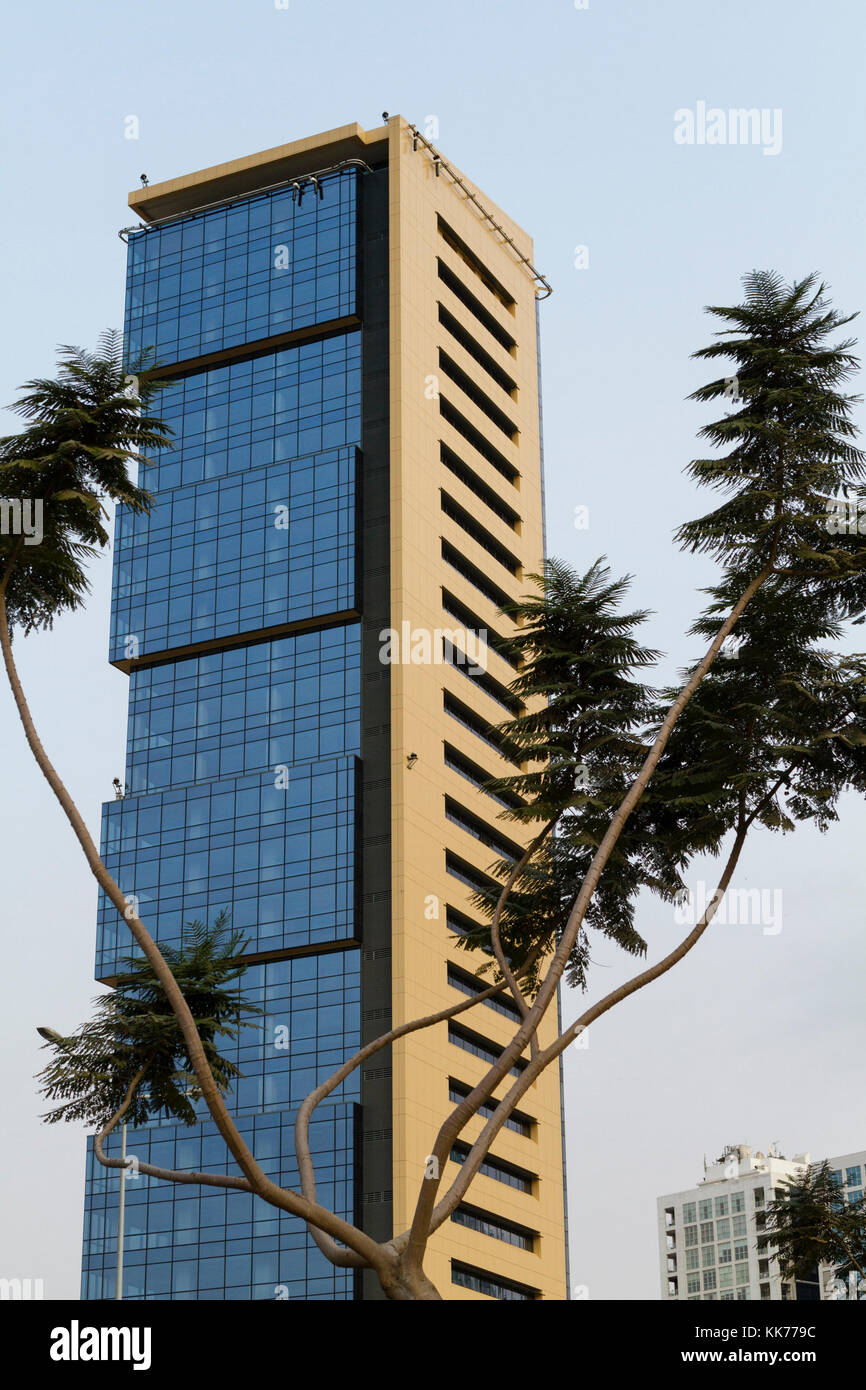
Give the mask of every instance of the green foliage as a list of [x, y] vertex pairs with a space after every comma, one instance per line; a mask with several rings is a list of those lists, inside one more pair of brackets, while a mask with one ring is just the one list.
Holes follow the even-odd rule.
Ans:
[[[553, 820], [557, 824], [519, 876], [500, 920], [505, 953], [522, 965], [534, 946], [558, 940], [567, 921], [575, 895], [615, 809], [636, 774], [646, 750], [641, 731], [653, 707], [652, 694], [637, 677], [659, 654], [641, 645], [634, 634], [647, 614], [620, 611], [630, 580], [611, 580], [609, 569], [599, 560], [582, 576], [553, 559], [535, 580], [540, 592], [507, 609], [519, 628], [509, 645], [523, 666], [511, 689], [528, 705], [526, 713], [499, 726], [499, 731], [526, 768], [518, 774], [493, 780], [486, 785], [497, 795], [518, 798], [522, 804], [502, 813], [503, 819], [534, 824], [535, 833]], [[570, 982], [583, 987], [589, 958], [589, 930], [596, 929], [635, 956], [647, 949], [634, 924], [634, 901], [639, 888], [648, 887], [671, 899], [682, 884], [664, 845], [646, 838], [639, 815], [627, 825], [610, 859], [568, 963]], [[483, 926], [457, 943], [470, 951], [489, 942], [489, 928]], [[474, 906], [491, 917], [499, 891], [477, 892]], [[502, 858], [493, 867], [494, 876], [504, 882], [514, 863]]]
[[841, 316], [827, 304], [826, 289], [813, 274], [788, 286], [775, 273], [754, 271], [744, 277], [745, 301], [732, 307], [710, 306], [707, 311], [728, 325], [716, 335], [721, 340], [696, 352], [693, 357], [711, 362], [724, 357], [731, 366], [730, 374], [707, 383], [690, 397], [702, 403], [735, 397], [741, 406], [701, 429], [700, 436], [727, 453], [693, 460], [687, 471], [702, 485], [728, 495], [714, 511], [679, 528], [677, 538], [685, 548], [715, 554], [740, 577], [755, 575], [773, 553], [777, 568], [792, 568], [820, 579], [863, 572], [863, 548], [854, 537], [833, 537], [825, 526], [829, 498], [859, 485], [866, 474], [866, 455], [852, 443], [857, 432], [850, 413], [860, 398], [837, 390], [859, 365], [849, 337], [831, 346], [826, 340], [857, 315]]
[[[716, 660], [677, 722], [647, 790], [624, 826], [591, 901], [568, 964], [569, 982], [585, 987], [593, 929], [637, 956], [646, 947], [634, 924], [637, 894], [646, 889], [669, 901], [682, 892], [685, 868], [698, 853], [718, 854], [729, 831], [745, 833], [754, 822], [781, 832], [809, 819], [823, 831], [834, 819], [843, 789], [866, 790], [866, 656], [841, 656], [826, 647], [841, 638], [845, 620], [862, 618], [866, 590], [866, 538], [858, 534], [834, 535], [827, 525], [829, 498], [858, 488], [865, 467], [849, 414], [856, 399], [837, 390], [857, 365], [849, 339], [829, 346], [826, 339], [849, 321], [831, 309], [813, 276], [788, 287], [772, 273], [745, 276], [745, 303], [709, 311], [729, 325], [696, 358], [730, 360], [733, 372], [693, 393], [698, 402], [737, 396], [740, 407], [700, 432], [725, 455], [692, 461], [689, 471], [697, 481], [727, 495], [720, 508], [676, 531], [682, 548], [714, 554], [724, 567], [693, 632], [709, 643], [752, 579], [770, 564], [773, 570], [737, 622], [735, 654], [729, 646]], [[515, 966], [536, 947], [558, 942], [599, 844], [645, 757], [679, 689], [653, 692], [639, 678], [658, 657], [634, 636], [647, 614], [620, 610], [629, 581], [613, 581], [599, 560], [582, 576], [551, 560], [535, 581], [540, 591], [506, 610], [520, 626], [510, 645], [524, 664], [511, 689], [529, 708], [497, 729], [524, 768], [486, 784], [501, 800], [517, 796], [522, 804], [501, 816], [539, 828], [556, 823], [517, 878], [500, 921], [503, 946]], [[490, 888], [474, 895], [474, 906], [489, 919], [502, 889]], [[458, 944], [490, 951], [490, 928], [483, 923]], [[501, 858], [490, 869], [500, 885], [508, 878], [515, 861]]]
[[847, 1201], [845, 1195], [834, 1181], [828, 1163], [824, 1161], [807, 1171], [802, 1177], [785, 1179], [780, 1194], [766, 1208], [766, 1226], [758, 1241], [760, 1251], [777, 1254], [783, 1278], [814, 1279], [814, 1271], [820, 1262], [835, 1267], [838, 1277], [866, 1269], [866, 1201], [862, 1196], [855, 1201]]
[[[866, 655], [841, 656], [823, 645], [841, 637], [840, 626], [828, 611], [827, 591], [804, 592], [795, 578], [774, 575], [757, 593], [737, 625], [737, 642], [722, 651], [677, 723], [650, 789], [666, 833], [678, 835], [689, 853], [718, 853], [724, 834], [755, 822], [772, 831], [785, 832], [808, 820], [823, 832], [837, 819], [837, 803], [844, 789], [866, 792]], [[692, 629], [706, 639], [715, 631], [728, 595], [715, 590], [709, 610]], [[658, 719], [675, 693], [667, 689], [659, 702]]]
[[[199, 1093], [182, 1031], [163, 989], [148, 963], [137, 956], [128, 956], [113, 991], [95, 998], [95, 1016], [66, 1038], [46, 1029], [40, 1029], [54, 1055], [38, 1077], [44, 1098], [62, 1102], [42, 1117], [50, 1123], [78, 1120], [101, 1128], [122, 1104], [128, 1088], [140, 1070], [145, 1070], [125, 1118], [131, 1124], [141, 1124], [161, 1112], [184, 1124], [196, 1124], [195, 1102]], [[210, 929], [198, 922], [188, 923], [179, 948], [160, 948], [192, 1012], [213, 1075], [223, 1094], [240, 1071], [220, 1050], [220, 1041], [237, 1038], [245, 1019], [261, 1010], [244, 999], [239, 982], [247, 967], [241, 957], [243, 934], [229, 929], [227, 913], [222, 912]]]
[[25, 382], [24, 393], [12, 407], [28, 423], [20, 433], [0, 439], [0, 496], [42, 503], [43, 537], [39, 544], [24, 545], [20, 536], [0, 535], [0, 582], [5, 581], [9, 625], [28, 631], [51, 626], [60, 611], [78, 608], [89, 590], [84, 565], [97, 548], [108, 544], [105, 502], [121, 502], [136, 511], [149, 509], [151, 496], [128, 477], [129, 463], [149, 464], [148, 451], [169, 446], [169, 429], [147, 410], [161, 388], [160, 381], [140, 374], [154, 365], [148, 360], [134, 369], [138, 394], [129, 396], [120, 335], [110, 331], [102, 334], [95, 354], [68, 345], [59, 349], [57, 378]]

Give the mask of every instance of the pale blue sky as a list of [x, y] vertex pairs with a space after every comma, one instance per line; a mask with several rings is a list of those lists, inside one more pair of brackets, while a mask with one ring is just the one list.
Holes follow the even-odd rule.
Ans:
[[[683, 637], [711, 567], [672, 550], [671, 530], [702, 505], [682, 473], [705, 415], [684, 399], [703, 376], [688, 354], [709, 339], [703, 304], [735, 301], [744, 271], [769, 266], [790, 277], [820, 270], [845, 311], [865, 306], [863, 9], [855, 0], [731, 0], [723, 6], [686, 0], [593, 0], [581, 11], [569, 0], [448, 0], [413, 7], [397, 0], [291, 0], [284, 11], [269, 0], [153, 0], [135, 8], [50, 1], [7, 13], [2, 57], [5, 331], [0, 342], [0, 400], [8, 402], [26, 377], [51, 371], [57, 341], [93, 345], [101, 328], [121, 325], [127, 192], [145, 171], [153, 182], [352, 121], [375, 127], [384, 108], [418, 122], [437, 116], [440, 148], [535, 237], [535, 260], [556, 291], [541, 308], [549, 550], [578, 565], [606, 552], [615, 568], [636, 574], [635, 600], [657, 611], [646, 635], [668, 654], [664, 676], [695, 650]], [[573, 1285], [588, 1284], [591, 1298], [658, 1297], [654, 1198], [698, 1179], [702, 1157], [736, 1141], [823, 1154], [863, 1148], [864, 812], [851, 803], [835, 832], [751, 844], [738, 883], [784, 890], [784, 930], [771, 937], [756, 927], [721, 927], [675, 972], [607, 1017], [567, 1063]], [[75, 1129], [41, 1129], [31, 1078], [40, 1061], [34, 1025], [74, 1026], [92, 994], [95, 889], [68, 830], [28, 756], [4, 685], [0, 690], [4, 759], [2, 894], [7, 951], [3, 976], [2, 1069], [8, 1121], [2, 1223], [3, 1277], [44, 1277], [48, 1297], [77, 1295], [84, 1139]], [[124, 762], [126, 679], [106, 665], [109, 557], [97, 567], [89, 609], [21, 647], [21, 668], [45, 742], [95, 832], [101, 803]], [[673, 113], [698, 105], [782, 110], [782, 152], [767, 157], [759, 146], [676, 145]], [[675, 928], [666, 911], [650, 910], [643, 922], [655, 956], [670, 946]], [[611, 951], [601, 948], [594, 990], [606, 990], [624, 976]], [[590, 507], [590, 531], [573, 529], [576, 505]], [[138, 116], [140, 139], [124, 139], [126, 116]], [[589, 247], [589, 268], [574, 268], [575, 246]]]

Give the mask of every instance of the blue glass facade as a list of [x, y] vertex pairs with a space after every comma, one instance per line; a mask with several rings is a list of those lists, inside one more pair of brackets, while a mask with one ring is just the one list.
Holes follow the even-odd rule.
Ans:
[[126, 776], [127, 791], [140, 793], [196, 782], [207, 782], [284, 765], [347, 755], [358, 749], [360, 740], [360, 631], [357, 622], [132, 670], [130, 683]]
[[355, 611], [355, 451], [346, 449], [262, 467], [244, 475], [175, 489], [152, 514], [124, 515], [117, 530], [112, 610], [112, 659], [117, 660], [338, 613]]
[[126, 338], [129, 360], [136, 361], [142, 350], [154, 346], [160, 361], [179, 361], [352, 315], [356, 307], [356, 230], [357, 175], [349, 172], [320, 182], [319, 195], [279, 190], [130, 235], [127, 275]]
[[[361, 780], [361, 593], [360, 588], [361, 334], [358, 328], [358, 174], [344, 171], [324, 178], [300, 200], [287, 190], [251, 197], [130, 235], [126, 329], [129, 363], [150, 346], [174, 377], [162, 394], [159, 412], [174, 430], [174, 447], [157, 455], [141, 479], [155, 497], [149, 517], [119, 511], [116, 524], [110, 652], [131, 677], [125, 797], [103, 807], [102, 856], [159, 943], [178, 945], [184, 924], [228, 911], [255, 958], [244, 978], [245, 993], [265, 1011], [239, 1038], [234, 1054], [243, 1074], [228, 1098], [247, 1141], [270, 1176], [297, 1187], [292, 1129], [299, 1101], [360, 1045], [359, 803]], [[134, 1299], [352, 1298], [358, 1291], [352, 1274], [325, 1262], [299, 1222], [248, 1196], [137, 1178], [126, 1182], [125, 1296]], [[321, 1199], [352, 1220], [357, 1217], [359, 1086], [355, 1079], [319, 1110], [311, 1130]], [[118, 1176], [95, 1163], [89, 1150], [82, 1297], [113, 1297], [117, 1241]], [[128, 1152], [160, 1166], [235, 1172], [205, 1110], [196, 1128], [154, 1122], [127, 1135]], [[115, 911], [102, 898], [98, 915], [96, 978], [110, 981], [132, 941]], [[269, 342], [288, 332], [307, 336], [287, 344]]]
[[[104, 805], [101, 855], [125, 894], [136, 899], [141, 919], [151, 924], [151, 934], [162, 944], [179, 945], [183, 923], [193, 920], [212, 921], [224, 908], [230, 911], [233, 925], [246, 933], [248, 951], [281, 950], [353, 939], [354, 921], [356, 760], [352, 758], [292, 766], [264, 777], [256, 774], [127, 798]], [[116, 973], [118, 957], [129, 953], [129, 933], [105, 897], [100, 898], [97, 940], [97, 973], [102, 978]]]
[[[340, 1300], [353, 1298], [352, 1272], [333, 1267], [309, 1240], [301, 1223], [243, 1193], [168, 1184], [139, 1175], [127, 1182], [124, 1251], [124, 1297], [130, 1299], [178, 1300], [268, 1299]], [[98, 1299], [114, 1297], [118, 1222], [117, 1177], [95, 1161], [88, 1141], [82, 1298]], [[356, 1116], [353, 1105], [323, 1106], [311, 1124], [310, 1136], [320, 1199], [351, 1220], [354, 1204], [354, 1139]], [[194, 1129], [170, 1125], [128, 1131], [127, 1152], [143, 1162], [185, 1170], [230, 1171], [224, 1142], [209, 1119]], [[291, 1132], [294, 1117], [278, 1110], [240, 1118], [237, 1127], [270, 1178], [298, 1189], [298, 1178]], [[113, 1134], [106, 1147], [109, 1154], [119, 1156], [119, 1142]]]

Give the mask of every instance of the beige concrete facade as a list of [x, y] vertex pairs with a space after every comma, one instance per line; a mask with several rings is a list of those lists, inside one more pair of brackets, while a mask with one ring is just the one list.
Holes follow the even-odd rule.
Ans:
[[[543, 551], [534, 280], [444, 170], [437, 178], [432, 158], [398, 119], [389, 128], [391, 350], [391, 524], [392, 626], [432, 629], [459, 625], [443, 608], [443, 586], [492, 630], [506, 635], [511, 626], [485, 595], [441, 557], [442, 538], [512, 598], [528, 590], [522, 576], [539, 570]], [[447, 982], [446, 961], [474, 971], [478, 958], [457, 949], [445, 922], [447, 904], [472, 917], [471, 890], [446, 871], [446, 847], [483, 874], [496, 854], [445, 817], [445, 795], [518, 843], [529, 840], [519, 827], [497, 821], [498, 805], [444, 763], [445, 741], [491, 775], [507, 773], [509, 765], [487, 744], [443, 711], [443, 690], [493, 724], [508, 717], [507, 711], [453, 667], [403, 664], [392, 666], [393, 1021], [397, 1023], [447, 1007], [457, 996]], [[532, 1196], [479, 1174], [466, 1198], [473, 1205], [539, 1232], [533, 1253], [449, 1222], [432, 1239], [425, 1268], [438, 1287], [455, 1298], [448, 1258], [499, 1274], [557, 1300], [566, 1297], [559, 1077], [554, 1067], [529, 1089], [520, 1107], [536, 1121], [531, 1138], [503, 1129], [494, 1144], [493, 1155], [538, 1175]], [[449, 1042], [446, 1023], [399, 1041], [394, 1050], [394, 1195], [396, 1229], [408, 1224], [432, 1138], [448, 1107], [448, 1077], [473, 1085], [484, 1075], [485, 1062]], [[440, 440], [520, 517], [511, 528], [440, 461]], [[441, 507], [442, 490], [522, 563], [514, 577]], [[439, 366], [440, 348], [518, 428], [514, 443]], [[444, 398], [513, 465], [519, 476], [513, 486], [440, 412]], [[516, 385], [510, 396], [439, 321], [440, 304]], [[508, 351], [438, 276], [441, 261], [517, 345]], [[510, 1020], [483, 1004], [459, 1021], [500, 1046], [514, 1033]], [[506, 308], [439, 231], [440, 216], [515, 301]], [[479, 198], [531, 260], [532, 241], [481, 193]], [[504, 687], [515, 677], [509, 665], [489, 647], [488, 673]], [[471, 1142], [481, 1130], [477, 1119], [465, 1136]], [[555, 1020], [549, 1021], [540, 1038], [550, 1041]], [[406, 758], [414, 751], [419, 758], [410, 770]], [[462, 1297], [484, 1298], [483, 1294], [460, 1290]]]
[[[390, 422], [390, 529], [391, 627], [433, 632], [462, 625], [443, 605], [443, 588], [491, 632], [506, 635], [512, 626], [470, 576], [482, 576], [486, 589], [515, 599], [530, 589], [525, 576], [538, 570], [544, 555], [536, 333], [536, 287], [531, 270], [474, 205], [446, 167], [437, 174], [434, 156], [399, 116], [369, 133], [353, 125], [130, 194], [130, 207], [147, 222], [257, 189], [351, 158], [389, 162]], [[473, 918], [470, 889], [445, 868], [448, 851], [483, 876], [498, 854], [446, 815], [446, 797], [499, 835], [523, 845], [530, 835], [497, 817], [501, 806], [446, 764], [446, 744], [487, 775], [515, 771], [488, 742], [445, 711], [446, 695], [483, 721], [496, 724], [509, 716], [501, 703], [458, 668], [436, 661], [391, 665], [392, 1018], [395, 1024], [459, 1003], [460, 996], [447, 977], [448, 962], [473, 973], [482, 958], [457, 949], [447, 922], [448, 908]], [[425, 1268], [446, 1299], [483, 1299], [487, 1295], [453, 1282], [452, 1260], [555, 1300], [567, 1297], [559, 1072], [554, 1066], [527, 1091], [519, 1108], [534, 1121], [528, 1134], [502, 1129], [491, 1156], [533, 1175], [531, 1193], [484, 1174], [474, 1179], [466, 1203], [534, 1233], [532, 1250], [449, 1221], [432, 1239]], [[393, 1194], [395, 1230], [407, 1227], [436, 1132], [449, 1109], [449, 1078], [470, 1087], [486, 1072], [482, 1059], [450, 1041], [447, 1023], [400, 1040], [393, 1049]], [[500, 1047], [513, 1035], [513, 1021], [483, 1003], [459, 1017], [459, 1023]], [[531, 238], [460, 175], [526, 258], [533, 259]], [[485, 655], [487, 676], [504, 688], [514, 679], [514, 669], [488, 646]], [[543, 1045], [555, 1036], [555, 1016], [540, 1030]], [[461, 559], [462, 574], [443, 555], [443, 544]], [[463, 1137], [471, 1143], [482, 1127], [476, 1118]], [[458, 470], [440, 461], [443, 445]], [[459, 1170], [449, 1162], [445, 1182]]]

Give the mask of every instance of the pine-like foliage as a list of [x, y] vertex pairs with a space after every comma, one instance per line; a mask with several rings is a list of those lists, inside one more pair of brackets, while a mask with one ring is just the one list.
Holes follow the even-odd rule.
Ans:
[[828, 499], [861, 488], [866, 471], [866, 456], [853, 442], [857, 432], [850, 413], [861, 397], [844, 394], [839, 388], [859, 366], [850, 337], [833, 344], [826, 340], [857, 317], [839, 315], [828, 303], [825, 288], [813, 274], [788, 286], [776, 273], [754, 271], [744, 277], [745, 302], [734, 306], [710, 306], [707, 311], [728, 325], [717, 333], [718, 341], [692, 355], [707, 362], [725, 358], [730, 373], [696, 390], [690, 399], [703, 403], [725, 399], [738, 407], [702, 428], [699, 435], [724, 453], [693, 460], [687, 471], [701, 484], [726, 495], [726, 500], [712, 512], [679, 528], [677, 536], [684, 548], [714, 554], [740, 577], [741, 587], [772, 558], [777, 569], [792, 569], [803, 578], [839, 580], [849, 575], [851, 595], [863, 596], [863, 538], [834, 536], [827, 528]]
[[[558, 941], [579, 887], [612, 814], [634, 776], [646, 751], [641, 734], [653, 707], [652, 693], [638, 678], [659, 654], [641, 645], [635, 634], [647, 614], [621, 610], [630, 580], [615, 580], [600, 560], [581, 576], [553, 559], [535, 579], [539, 592], [505, 610], [519, 626], [508, 647], [521, 662], [521, 673], [510, 686], [527, 711], [498, 727], [498, 732], [526, 770], [486, 784], [496, 796], [518, 798], [521, 804], [502, 813], [502, 819], [533, 824], [534, 833], [553, 821], [556, 825], [521, 873], [506, 903], [500, 926], [503, 943], [513, 962], [523, 964], [535, 946]], [[639, 815], [624, 830], [588, 912], [584, 928], [571, 954], [568, 970], [571, 983], [584, 986], [589, 955], [589, 930], [598, 930], [631, 954], [643, 954], [646, 945], [634, 926], [634, 900], [640, 888], [648, 887], [672, 898], [681, 883], [662, 843], [646, 839]], [[489, 943], [489, 928], [483, 924], [458, 942], [467, 950]], [[490, 917], [499, 894], [493, 890], [475, 894], [475, 906]], [[504, 882], [514, 862], [503, 858], [491, 866], [495, 877]]]
[[[145, 1071], [125, 1117], [128, 1124], [141, 1124], [160, 1112], [184, 1124], [196, 1124], [197, 1083], [177, 1018], [150, 966], [138, 956], [128, 956], [112, 991], [95, 999], [95, 1016], [67, 1037], [40, 1029], [54, 1055], [38, 1077], [45, 1099], [62, 1102], [42, 1117], [49, 1123], [78, 1120], [100, 1128], [117, 1112], [131, 1083], [141, 1069]], [[221, 1041], [236, 1039], [245, 1019], [261, 1010], [243, 999], [240, 982], [247, 966], [241, 957], [243, 934], [229, 929], [227, 913], [220, 913], [211, 929], [196, 921], [186, 925], [179, 948], [162, 947], [162, 952], [191, 1010], [214, 1078], [223, 1094], [239, 1073], [237, 1066], [220, 1052]]]
[[124, 366], [120, 334], [102, 333], [95, 354], [68, 345], [59, 349], [57, 377], [30, 380], [12, 409], [29, 423], [20, 433], [0, 439], [0, 497], [42, 503], [43, 535], [40, 544], [23, 544], [20, 535], [0, 535], [0, 583], [6, 579], [6, 603], [9, 626], [27, 631], [51, 626], [59, 612], [80, 606], [89, 588], [84, 566], [96, 548], [108, 544], [105, 502], [121, 502], [137, 511], [150, 509], [150, 495], [127, 476], [130, 463], [149, 464], [148, 452], [170, 445], [170, 432], [162, 421], [146, 412], [162, 386], [156, 378], [139, 375], [150, 363], [137, 368], [137, 395], [126, 394], [127, 372]]
[[[841, 656], [825, 645], [840, 638], [840, 622], [832, 615], [832, 596], [824, 586], [804, 592], [797, 579], [785, 575], [772, 577], [757, 593], [737, 625], [737, 640], [722, 651], [677, 723], [649, 791], [650, 816], [657, 816], [665, 834], [679, 841], [687, 854], [718, 853], [725, 833], [756, 823], [774, 831], [792, 831], [798, 822], [810, 821], [822, 832], [837, 818], [836, 805], [844, 789], [866, 792], [866, 655]], [[706, 639], [718, 628], [718, 612], [729, 603], [728, 583], [713, 591], [711, 604], [692, 630]], [[668, 689], [658, 704], [659, 719], [675, 693]]]
[[[866, 535], [836, 533], [826, 524], [833, 497], [862, 493], [864, 460], [850, 415], [857, 398], [838, 389], [857, 366], [851, 340], [827, 341], [851, 320], [834, 312], [814, 275], [789, 286], [771, 272], [745, 276], [745, 303], [708, 310], [725, 323], [717, 342], [694, 355], [703, 360], [727, 359], [731, 371], [693, 393], [701, 403], [725, 398], [737, 408], [700, 431], [722, 453], [693, 461], [688, 471], [700, 483], [725, 495], [720, 507], [676, 531], [681, 548], [714, 554], [723, 570], [693, 631], [709, 643], [754, 577], [772, 568], [736, 625], [736, 651], [720, 654], [677, 723], [648, 788], [625, 824], [590, 903], [567, 968], [570, 982], [585, 986], [592, 929], [637, 955], [646, 947], [635, 925], [636, 897], [645, 888], [670, 901], [682, 891], [685, 871], [696, 854], [718, 853], [728, 832], [759, 824], [782, 831], [805, 819], [825, 830], [845, 787], [866, 790], [866, 658], [833, 654], [845, 618], [861, 618], [866, 597]], [[551, 560], [537, 582], [541, 591], [506, 610], [520, 626], [511, 646], [524, 665], [512, 688], [527, 710], [497, 729], [524, 771], [486, 784], [500, 798], [517, 795], [523, 804], [502, 816], [538, 826], [556, 822], [516, 881], [502, 913], [502, 943], [515, 966], [541, 944], [549, 948], [560, 938], [593, 856], [677, 692], [652, 692], [639, 678], [658, 654], [640, 646], [634, 633], [646, 614], [620, 611], [628, 581], [613, 581], [599, 561], [582, 577]], [[460, 939], [465, 949], [490, 949], [490, 928], [485, 924]], [[475, 909], [491, 918], [500, 889], [475, 893]], [[515, 861], [501, 858], [490, 869], [501, 885]]]
[[759, 1249], [764, 1253], [776, 1253], [783, 1277], [790, 1279], [813, 1279], [819, 1263], [835, 1267], [838, 1277], [843, 1278], [853, 1271], [862, 1275], [866, 1269], [866, 1200], [862, 1197], [849, 1201], [834, 1178], [828, 1164], [824, 1161], [810, 1169], [802, 1177], [785, 1179], [780, 1194], [767, 1205], [765, 1230], [758, 1237]]

